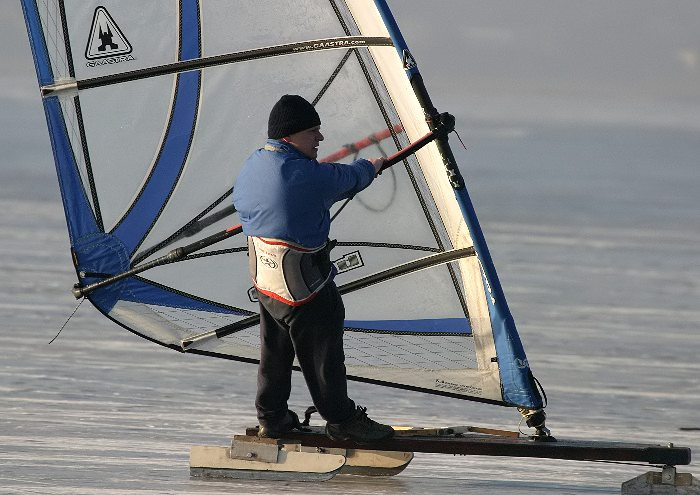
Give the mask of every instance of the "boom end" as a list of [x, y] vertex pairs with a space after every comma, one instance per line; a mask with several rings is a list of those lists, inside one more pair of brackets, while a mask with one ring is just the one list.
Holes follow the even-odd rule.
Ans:
[[78, 284], [75, 284], [72, 289], [71, 291], [75, 298], [76, 299], [80, 299], [85, 296], [84, 295], [83, 290], [84, 288]]
[[41, 87], [41, 94], [43, 98], [52, 96], [69, 97], [77, 96], [78, 92], [78, 84], [76, 79], [72, 78], [66, 78], [64, 79], [59, 79], [52, 84]]

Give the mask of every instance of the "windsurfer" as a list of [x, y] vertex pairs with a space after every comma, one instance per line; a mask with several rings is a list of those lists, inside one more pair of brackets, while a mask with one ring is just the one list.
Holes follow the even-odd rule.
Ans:
[[250, 271], [258, 294], [260, 310], [261, 353], [258, 371], [258, 389], [255, 404], [260, 425], [259, 436], [278, 437], [300, 425], [298, 416], [288, 408], [293, 360], [296, 355], [312, 399], [317, 410], [327, 422], [326, 434], [334, 439], [350, 439], [363, 442], [377, 441], [391, 437], [395, 430], [368, 418], [365, 407], [358, 406], [348, 396], [343, 344], [344, 305], [333, 279], [336, 271], [329, 258], [333, 244], [328, 238], [330, 227], [330, 208], [337, 201], [351, 197], [371, 184], [385, 161], [382, 157], [370, 160], [361, 159], [349, 164], [317, 163], [318, 144], [323, 140], [319, 115], [309, 102], [297, 95], [284, 95], [273, 107], [268, 119], [268, 139], [264, 147], [254, 152], [245, 162], [234, 187], [233, 200], [245, 234], [248, 238]]

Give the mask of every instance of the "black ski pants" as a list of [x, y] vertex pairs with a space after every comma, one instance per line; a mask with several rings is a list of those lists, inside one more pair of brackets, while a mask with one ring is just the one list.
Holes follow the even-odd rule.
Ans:
[[329, 423], [339, 423], [350, 417], [355, 412], [355, 403], [347, 396], [347, 383], [343, 345], [343, 331], [345, 312], [340, 293], [333, 282], [329, 282], [312, 301], [299, 306], [291, 306], [259, 293], [261, 352], [257, 383], [258, 389], [255, 403], [260, 424], [264, 426], [275, 425], [283, 419], [288, 408], [287, 404], [291, 391], [291, 380], [293, 360], [296, 355], [313, 402], [320, 415]]

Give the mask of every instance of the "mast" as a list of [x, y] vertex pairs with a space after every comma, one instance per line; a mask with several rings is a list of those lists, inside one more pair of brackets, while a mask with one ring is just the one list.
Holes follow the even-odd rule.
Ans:
[[[489, 251], [472, 202], [448, 141], [448, 136], [444, 134], [436, 143], [444, 164], [447, 175], [473, 240], [475, 250], [481, 263], [484, 285], [489, 293], [488, 301], [490, 315], [494, 330], [494, 338], [498, 355], [507, 354], [515, 355], [520, 363], [526, 365], [527, 371], [516, 368], [516, 364], [499, 362], [504, 400], [519, 405], [518, 409], [526, 420], [528, 425], [537, 430], [537, 436], [548, 437], [549, 432], [545, 425], [544, 402], [526, 359], [524, 349], [520, 340], [492, 259]], [[431, 130], [439, 123], [439, 113], [433, 104], [415, 59], [411, 53], [386, 0], [374, 0], [400, 58], [413, 91], [425, 114], [427, 123]], [[522, 393], [509, 394], [509, 390], [526, 391], [528, 397], [523, 397]]]

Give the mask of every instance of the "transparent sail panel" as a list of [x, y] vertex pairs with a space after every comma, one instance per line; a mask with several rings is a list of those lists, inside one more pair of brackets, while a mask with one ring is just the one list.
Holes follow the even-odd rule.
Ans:
[[[76, 266], [84, 286], [161, 258], [174, 249], [198, 241], [240, 223], [231, 198], [234, 181], [245, 159], [265, 142], [268, 113], [283, 94], [299, 94], [314, 104], [322, 120], [324, 139], [318, 155], [343, 164], [361, 157], [388, 156], [430, 132], [425, 113], [407, 77], [403, 58], [373, 1], [296, 1], [293, 8], [280, 8], [279, 1], [232, 3], [227, 1], [135, 2], [23, 1], [57, 164]], [[510, 403], [502, 396], [501, 357], [497, 355], [498, 322], [491, 321], [492, 297], [463, 207], [450, 182], [441, 152], [434, 142], [382, 174], [375, 183], [348, 202], [334, 205], [331, 237], [338, 242], [331, 254], [346, 307], [346, 349], [348, 374], [354, 379], [497, 403]], [[248, 273], [247, 242], [241, 233], [190, 254], [183, 260], [163, 264], [95, 291], [88, 297], [99, 310], [131, 331], [174, 349], [253, 362], [258, 358], [257, 298]], [[66, 79], [74, 85], [68, 91], [58, 84]]]

